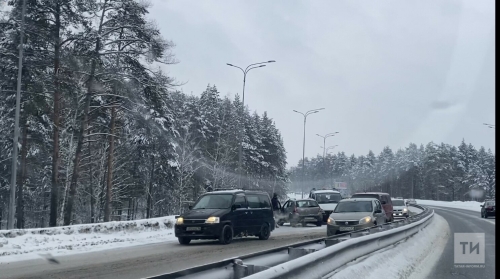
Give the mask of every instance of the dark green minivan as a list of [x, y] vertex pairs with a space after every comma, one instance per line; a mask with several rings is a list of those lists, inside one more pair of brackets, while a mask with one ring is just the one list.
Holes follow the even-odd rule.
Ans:
[[267, 240], [275, 227], [274, 213], [271, 207], [271, 201], [269, 195], [265, 192], [261, 191], [241, 190], [221, 190], [207, 193], [198, 198], [195, 204], [191, 207], [189, 211], [177, 217], [175, 227], [175, 235], [178, 239], [180, 244], [189, 244], [191, 240], [202, 239], [218, 239], [221, 244], [229, 244], [235, 236], [255, 236], [262, 240]]

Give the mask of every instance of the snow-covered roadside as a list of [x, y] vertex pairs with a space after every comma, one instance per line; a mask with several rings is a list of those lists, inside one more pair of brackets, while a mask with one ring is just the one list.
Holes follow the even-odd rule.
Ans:
[[438, 206], [445, 207], [461, 209], [469, 210], [477, 212], [481, 212], [481, 208], [480, 205], [484, 203], [482, 203], [474, 201], [464, 201], [466, 202], [458, 201], [445, 201], [423, 200], [418, 200], [417, 198], [417, 204], [420, 205]]
[[0, 230], [0, 263], [4, 263], [35, 258], [49, 254], [53, 256], [95, 251], [136, 245], [174, 240], [173, 225], [175, 221], [175, 216], [166, 216], [157, 218], [129, 221], [76, 225], [62, 227], [19, 230]]
[[329, 277], [330, 279], [373, 278], [404, 278], [415, 279], [428, 278], [430, 272], [442, 253], [450, 235], [450, 230], [448, 224], [443, 217], [435, 214], [432, 221], [427, 227], [405, 241], [387, 248], [370, 254], [345, 265], [344, 267], [338, 270]]

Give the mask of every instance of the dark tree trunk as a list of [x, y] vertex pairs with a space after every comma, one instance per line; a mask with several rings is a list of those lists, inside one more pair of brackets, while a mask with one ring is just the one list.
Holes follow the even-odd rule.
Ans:
[[[87, 127], [90, 104], [94, 88], [94, 82], [96, 69], [97, 65], [97, 61], [99, 58], [99, 52], [101, 48], [101, 43], [99, 38], [98, 38], [92, 59], [88, 82], [87, 85], [87, 90], [85, 98], [84, 109], [81, 122], [80, 128], [76, 136], [78, 140], [74, 159], [73, 170], [70, 187], [70, 193], [64, 215], [64, 225], [70, 225], [71, 221], [72, 212], [77, 183], [79, 178], [80, 164], [82, 153], [84, 137]], [[98, 32], [99, 36], [101, 34], [103, 21], [106, 9], [104, 7], [103, 9], [100, 20]], [[105, 7], [108, 1], [104, 1], [104, 5]]]
[[28, 130], [26, 118], [24, 118], [23, 129], [22, 134], [21, 160], [20, 164], [21, 169], [20, 176], [18, 180], [17, 207], [17, 229], [24, 229], [24, 196], [23, 194], [24, 184], [26, 180], [27, 164], [26, 160], [27, 156], [27, 130]]
[[[89, 154], [88, 153], [89, 159], [89, 185], [90, 205], [90, 223], [94, 223], [96, 222], [95, 217], [95, 202], [96, 204], [94, 193], [93, 177], [92, 166], [92, 155], [91, 144], [89, 140], [88, 144], [88, 148]], [[90, 134], [90, 130], [89, 128], [88, 134]]]
[[60, 111], [61, 99], [59, 82], [60, 60], [60, 31], [61, 27], [60, 14], [61, 6], [58, 0], [56, 1], [55, 14], [55, 37], [54, 60], [54, 85], [53, 104], [54, 108], [53, 115], [53, 142], [52, 165], [51, 189], [50, 212], [49, 226], [53, 227], [57, 226], [58, 204], [59, 180], [59, 140], [60, 118]]
[[146, 217], [147, 219], [152, 217], [151, 210], [152, 212], [152, 198], [153, 182], [154, 176], [155, 160], [154, 156], [152, 156], [150, 178], [149, 185], [147, 193], [147, 213]]
[[111, 109], [111, 117], [109, 133], [108, 137], [109, 139], [108, 156], [107, 161], [106, 198], [104, 214], [104, 222], [109, 222], [110, 220], [111, 212], [113, 180], [113, 171], [114, 149], [114, 145], [115, 141], [114, 136], [115, 125], [116, 115], [116, 109], [114, 105]]

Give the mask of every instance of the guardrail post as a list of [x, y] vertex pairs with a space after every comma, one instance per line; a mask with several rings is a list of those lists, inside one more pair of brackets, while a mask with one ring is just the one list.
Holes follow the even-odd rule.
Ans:
[[334, 245], [346, 240], [346, 239], [339, 238], [335, 238], [333, 239], [325, 239], [325, 246], [328, 247], [332, 245]]
[[317, 251], [316, 249], [312, 249], [298, 248], [289, 247], [288, 250], [288, 252], [290, 259], [294, 259], [308, 254], [313, 252]]
[[239, 259], [235, 259], [234, 262], [233, 268], [234, 274], [234, 278], [236, 279], [240, 279], [246, 276], [247, 268], [247, 266], [243, 264], [243, 261]]

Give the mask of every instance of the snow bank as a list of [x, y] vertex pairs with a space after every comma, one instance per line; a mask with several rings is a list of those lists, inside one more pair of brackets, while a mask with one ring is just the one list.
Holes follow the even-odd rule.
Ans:
[[112, 248], [129, 246], [148, 243], [161, 242], [174, 239], [173, 226], [175, 222], [175, 216], [166, 216], [157, 218], [128, 221], [124, 221], [66, 226], [62, 227], [18, 230], [0, 230], [0, 263], [39, 257], [39, 253], [45, 253], [49, 252], [53, 255], [63, 255], [73, 253], [87, 252]]
[[474, 201], [464, 201], [466, 202], [458, 201], [445, 201], [423, 200], [418, 200], [417, 198], [417, 204], [420, 205], [438, 206], [445, 207], [463, 209], [478, 212], [482, 211], [480, 205], [484, 203], [482, 203]]
[[347, 264], [342, 268], [337, 270], [328, 277], [324, 278], [336, 279], [367, 278], [409, 278], [413, 279], [428, 278], [430, 272], [442, 253], [449, 237], [451, 233], [447, 222], [440, 216], [435, 214], [432, 221], [427, 227], [405, 241], [362, 257], [352, 262]]

